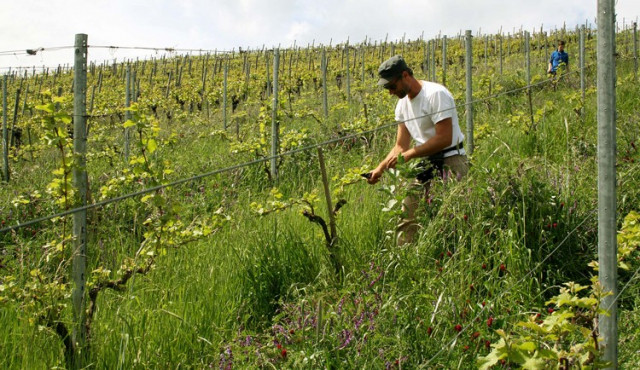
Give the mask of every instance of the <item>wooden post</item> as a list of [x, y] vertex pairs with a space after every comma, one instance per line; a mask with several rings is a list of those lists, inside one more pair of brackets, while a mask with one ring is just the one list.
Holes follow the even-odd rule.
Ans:
[[[87, 78], [87, 34], [75, 34], [74, 88], [74, 130], [73, 147], [75, 162], [73, 168], [73, 180], [76, 190], [76, 199], [75, 206], [80, 207], [85, 206], [87, 201], [88, 183], [86, 167], [86, 100]], [[74, 213], [73, 218], [74, 253], [72, 255], [74, 289], [72, 293], [73, 311], [75, 326], [73, 332], [73, 342], [75, 346], [75, 362], [74, 367], [82, 369], [85, 365], [85, 359], [88, 358], [86, 350], [85, 302], [86, 266], [87, 262], [87, 210], [82, 210]]]
[[20, 86], [16, 91], [16, 96], [14, 104], [14, 108], [12, 124], [11, 129], [11, 134], [9, 138], [9, 147], [13, 146], [14, 144], [13, 140], [14, 138], [15, 126], [16, 126], [18, 111], [20, 96], [21, 90]]
[[333, 208], [330, 189], [329, 182], [326, 170], [325, 163], [323, 155], [323, 151], [321, 147], [317, 148], [323, 184], [323, 185], [329, 218], [329, 222], [331, 237], [331, 245], [333, 245], [337, 234], [336, 227], [335, 216], [333, 212]]
[[172, 71], [169, 71], [168, 73], [168, 77], [166, 89], [165, 94], [165, 99], [168, 99], [170, 92], [171, 83], [172, 77]]

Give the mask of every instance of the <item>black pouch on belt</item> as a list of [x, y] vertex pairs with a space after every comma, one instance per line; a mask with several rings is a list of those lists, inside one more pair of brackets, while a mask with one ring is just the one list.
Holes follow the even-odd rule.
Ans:
[[423, 169], [416, 177], [421, 183], [425, 183], [433, 179], [436, 175], [442, 176], [444, 168], [444, 152], [441, 151], [433, 155], [428, 157], [420, 162], [419, 167]]
[[447, 148], [424, 159], [420, 162], [419, 166], [422, 170], [416, 177], [421, 183], [425, 183], [433, 179], [437, 175], [442, 177], [444, 169], [444, 162], [445, 154], [455, 150], [459, 150], [463, 148], [463, 144], [461, 142], [459, 145]]

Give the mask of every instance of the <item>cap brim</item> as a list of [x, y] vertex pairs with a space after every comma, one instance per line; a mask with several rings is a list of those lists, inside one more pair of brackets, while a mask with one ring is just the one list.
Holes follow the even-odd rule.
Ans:
[[380, 78], [377, 84], [379, 86], [383, 86], [389, 83], [390, 83], [390, 79]]

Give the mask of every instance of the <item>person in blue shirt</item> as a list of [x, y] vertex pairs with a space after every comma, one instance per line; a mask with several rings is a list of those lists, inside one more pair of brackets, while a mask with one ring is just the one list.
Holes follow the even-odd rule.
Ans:
[[552, 52], [548, 65], [547, 73], [550, 74], [555, 75], [560, 64], [564, 63], [564, 69], [567, 73], [569, 69], [569, 57], [568, 53], [564, 51], [565, 42], [561, 39], [558, 43], [557, 51]]

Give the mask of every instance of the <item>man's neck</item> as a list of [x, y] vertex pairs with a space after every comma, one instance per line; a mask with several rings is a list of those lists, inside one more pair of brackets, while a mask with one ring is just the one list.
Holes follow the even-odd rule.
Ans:
[[411, 84], [411, 89], [408, 94], [407, 94], [410, 100], [413, 100], [420, 92], [422, 88], [422, 85], [420, 81], [416, 79], [414, 79]]

